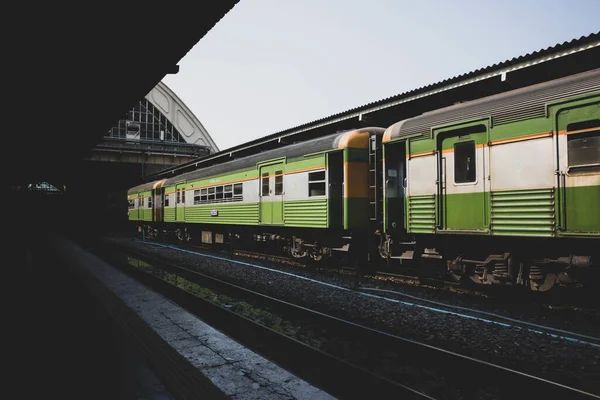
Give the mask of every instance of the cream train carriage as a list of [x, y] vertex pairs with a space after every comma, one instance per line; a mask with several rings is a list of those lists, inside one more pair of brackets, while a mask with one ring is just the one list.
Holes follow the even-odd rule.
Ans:
[[592, 260], [598, 262], [600, 239], [600, 69], [437, 110], [396, 123], [387, 129], [383, 137], [385, 182], [384, 221], [385, 234], [381, 247], [381, 254], [390, 260], [420, 260], [422, 265], [441, 265], [456, 276], [468, 276], [478, 284], [507, 283], [528, 285], [534, 290], [547, 290], [557, 283], [573, 283], [582, 281], [592, 266]]

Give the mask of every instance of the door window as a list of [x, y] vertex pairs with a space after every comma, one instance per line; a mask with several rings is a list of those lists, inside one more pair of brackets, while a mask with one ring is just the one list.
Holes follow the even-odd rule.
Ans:
[[455, 183], [472, 183], [476, 181], [475, 147], [475, 141], [470, 141], [466, 142], [454, 143], [454, 173]]
[[283, 192], [283, 172], [284, 171], [280, 170], [279, 171], [275, 171], [275, 195], [281, 195]]
[[269, 174], [270, 173], [266, 172], [262, 174], [262, 186], [261, 195], [264, 196], [268, 196], [269, 194]]

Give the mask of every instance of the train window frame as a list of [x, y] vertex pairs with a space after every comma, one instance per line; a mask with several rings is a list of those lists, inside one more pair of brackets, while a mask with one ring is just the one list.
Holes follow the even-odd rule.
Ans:
[[226, 184], [228, 185], [224, 185], [224, 192], [223, 194], [225, 203], [226, 202], [232, 202], [233, 200], [233, 185], [231, 184]]
[[194, 191], [193, 193], [194, 195], [193, 200], [194, 198], [193, 203], [194, 205], [198, 205], [201, 204], [201, 193], [200, 189], [194, 189]]
[[260, 194], [261, 192], [261, 197], [265, 197], [269, 196], [270, 179], [270, 175], [269, 172], [265, 172], [261, 174], [261, 189]]
[[[308, 197], [322, 197], [327, 196], [327, 175], [325, 170], [321, 170], [308, 173]], [[318, 194], [313, 194], [313, 190], [318, 190]], [[322, 178], [320, 177], [322, 173]]]
[[181, 202], [185, 205], [185, 197], [186, 189], [181, 189], [182, 194], [181, 198]]
[[152, 208], [152, 195], [150, 195], [147, 199], [147, 208]]
[[283, 195], [284, 190], [283, 189], [283, 179], [284, 173], [283, 175], [283, 170], [277, 170], [279, 171], [275, 171], [275, 195]]
[[164, 207], [169, 207], [170, 195], [171, 194], [165, 194], [164, 199]]
[[[600, 172], [600, 157], [590, 163], [586, 163], [570, 164], [573, 162], [575, 150], [581, 153], [583, 147], [581, 146], [573, 150], [570, 145], [579, 142], [584, 143], [591, 139], [592, 143], [592, 149], [595, 147], [600, 147], [600, 120], [591, 120], [570, 124], [567, 127], [566, 154], [566, 165], [568, 173], [586, 172], [592, 172], [596, 173]], [[581, 127], [586, 130], [583, 132], [577, 132], [578, 130], [582, 130]], [[589, 153], [593, 155], [593, 150]], [[574, 131], [578, 133], [569, 133]]]
[[181, 202], [181, 192], [178, 188], [176, 191], [176, 204], [180, 204]]
[[[477, 145], [475, 140], [465, 140], [454, 143], [453, 148], [453, 181], [454, 185], [459, 186], [476, 185], [478, 182], [477, 174], [478, 170], [477, 165]], [[466, 144], [472, 145], [472, 156], [473, 160], [472, 164], [474, 168], [473, 176], [473, 180], [457, 181], [457, 145], [462, 146]]]
[[[233, 186], [233, 190], [234, 196], [239, 195], [243, 195], [243, 184], [241, 183], [235, 183]], [[237, 193], [237, 189], [239, 189], [239, 193]]]
[[[233, 201], [237, 202], [238, 201], [243, 201], [243, 183], [236, 183], [234, 184], [233, 185]], [[239, 192], [238, 190], [239, 188]]]

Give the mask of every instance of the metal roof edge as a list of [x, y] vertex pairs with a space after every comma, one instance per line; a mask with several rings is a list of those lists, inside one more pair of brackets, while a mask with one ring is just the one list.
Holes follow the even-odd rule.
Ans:
[[253, 147], [324, 126], [356, 117], [386, 108], [411, 101], [455, 88], [545, 62], [600, 46], [600, 31], [585, 36], [567, 41], [501, 62], [484, 67], [431, 84], [410, 90], [402, 93], [369, 103], [318, 119], [259, 138], [221, 151], [194, 161], [177, 166], [152, 175], [153, 176], [161, 176], [197, 164], [220, 158]]

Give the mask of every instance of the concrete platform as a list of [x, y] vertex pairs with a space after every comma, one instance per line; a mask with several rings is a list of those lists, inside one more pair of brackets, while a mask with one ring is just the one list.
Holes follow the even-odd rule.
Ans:
[[53, 234], [49, 239], [49, 244], [59, 259], [64, 260], [71, 272], [79, 277], [86, 287], [134, 339], [151, 368], [174, 397], [182, 398], [283, 399], [332, 399], [333, 397], [243, 346], [205, 323], [176, 304], [149, 289], [63, 237]]

